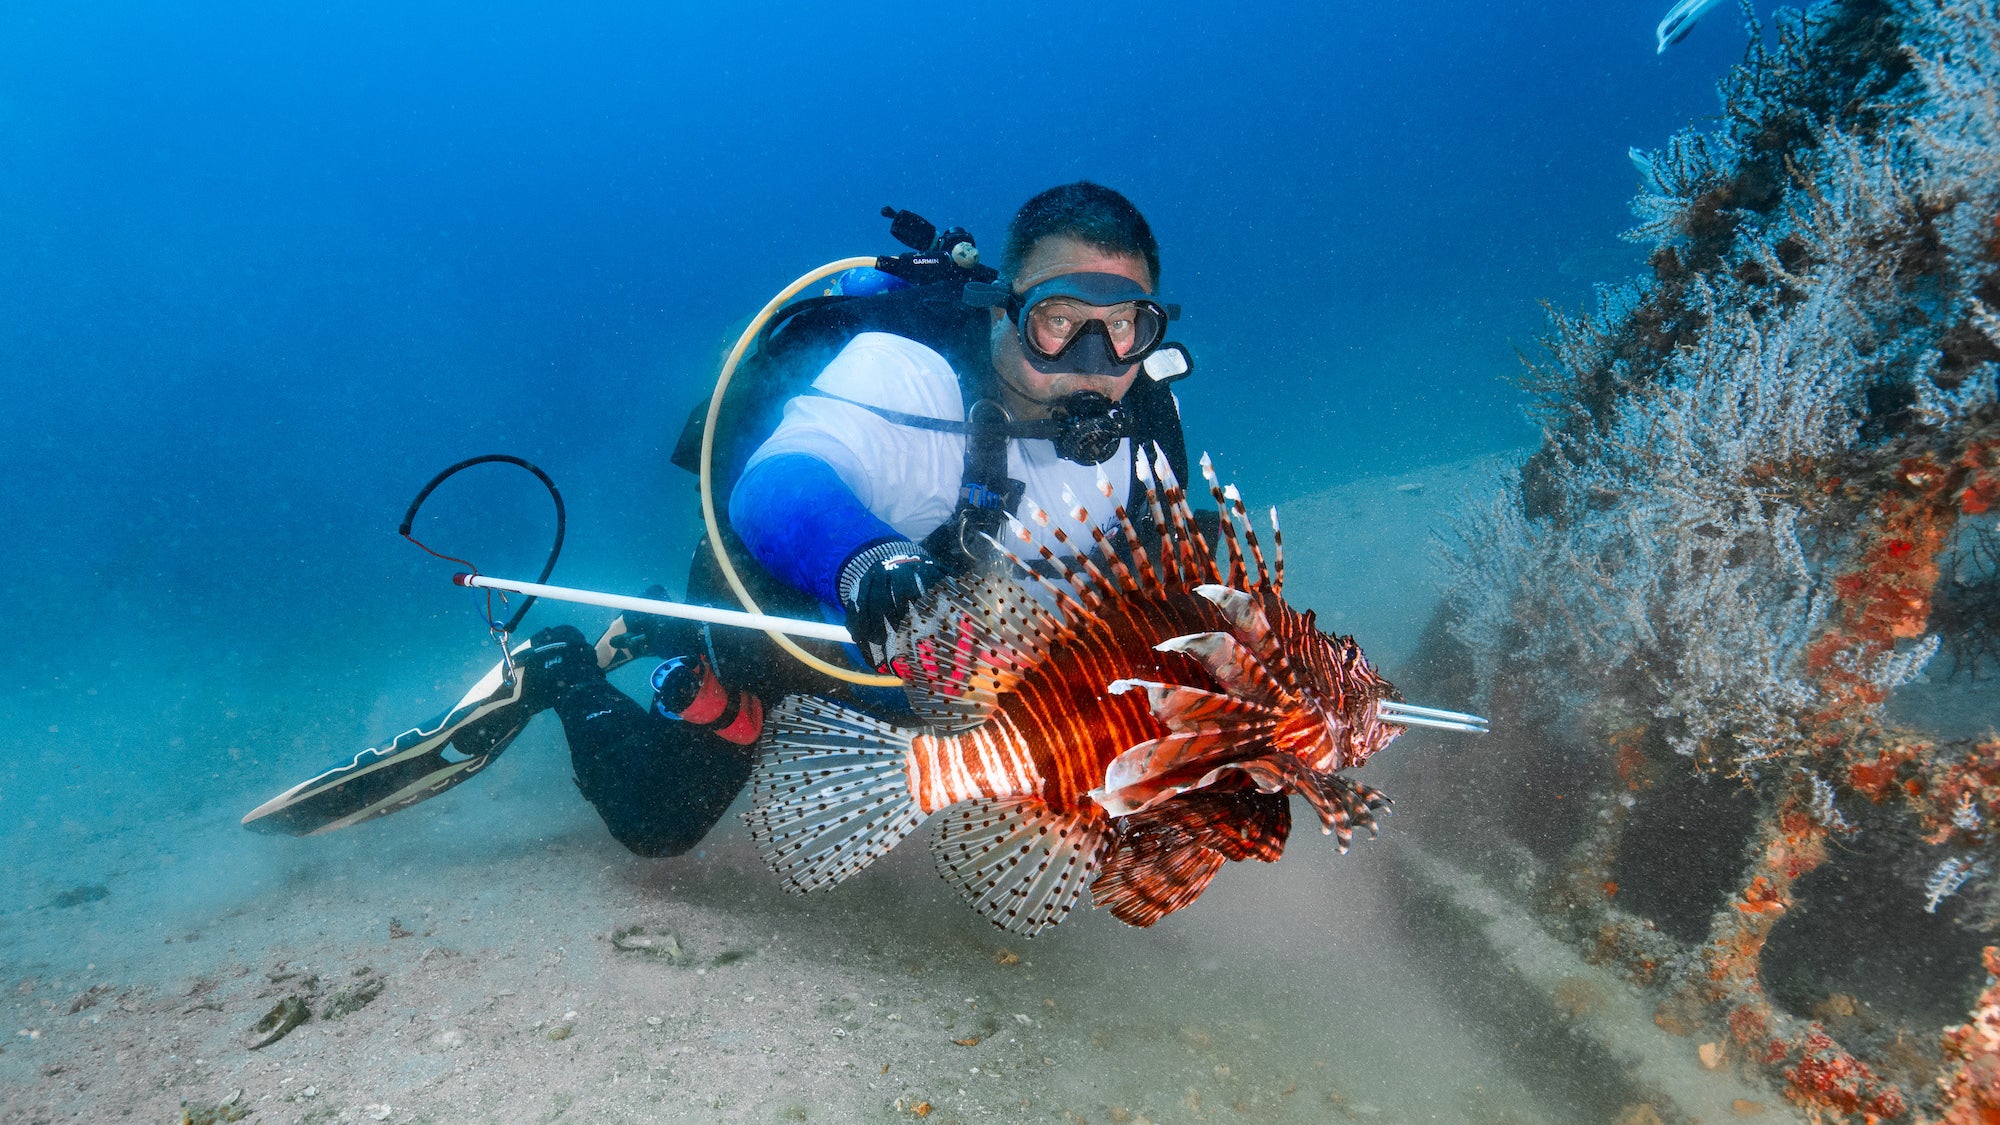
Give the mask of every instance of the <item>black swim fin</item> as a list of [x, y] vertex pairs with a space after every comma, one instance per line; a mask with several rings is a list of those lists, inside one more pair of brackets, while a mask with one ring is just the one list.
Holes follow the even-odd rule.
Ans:
[[[352, 758], [294, 786], [248, 813], [241, 823], [260, 832], [301, 836], [325, 833], [406, 808], [448, 790], [484, 769], [517, 737], [534, 713], [518, 705], [524, 680], [518, 675], [507, 683], [502, 665], [497, 663], [452, 708], [428, 722], [400, 734], [384, 746], [365, 749]], [[617, 643], [629, 631], [624, 616], [614, 620], [595, 646], [598, 665], [607, 672], [633, 659], [636, 646]], [[532, 643], [523, 641], [511, 651], [520, 654]]]

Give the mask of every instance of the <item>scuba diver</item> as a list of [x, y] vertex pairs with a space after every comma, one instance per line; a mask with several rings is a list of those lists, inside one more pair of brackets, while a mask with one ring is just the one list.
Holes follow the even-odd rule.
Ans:
[[[760, 331], [758, 351], [718, 395], [720, 410], [696, 409], [673, 455], [728, 504], [695, 555], [685, 600], [733, 608], [750, 592], [765, 613], [843, 623], [856, 643], [813, 642], [781, 652], [766, 634], [627, 612], [594, 644], [572, 624], [543, 628], [441, 718], [287, 792], [244, 818], [250, 827], [301, 834], [341, 827], [426, 799], [483, 767], [541, 710], [554, 710], [569, 744], [575, 781], [616, 839], [640, 856], [675, 856], [690, 850], [712, 829], [748, 780], [766, 702], [803, 690], [881, 714], [907, 709], [881, 661], [888, 629], [942, 576], [1009, 564], [988, 541], [1031, 502], [1087, 507], [1092, 524], [1116, 536], [1116, 511], [1134, 491], [1134, 451], [1163, 455], [1181, 480], [1189, 479], [1178, 406], [1169, 384], [1190, 371], [1186, 350], [1164, 338], [1178, 308], [1158, 300], [1159, 248], [1145, 218], [1120, 192], [1081, 181], [1040, 192], [1009, 223], [999, 271], [981, 265], [971, 236], [886, 207], [893, 235], [916, 251], [840, 275], [838, 291], [788, 304]], [[605, 672], [642, 655], [660, 658], [648, 707], [608, 682]]]

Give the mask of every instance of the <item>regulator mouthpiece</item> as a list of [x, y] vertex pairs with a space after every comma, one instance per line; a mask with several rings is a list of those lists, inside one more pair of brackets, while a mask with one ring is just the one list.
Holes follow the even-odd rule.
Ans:
[[1059, 456], [1082, 465], [1100, 465], [1117, 454], [1122, 441], [1128, 434], [1127, 419], [1122, 409], [1107, 396], [1093, 391], [1078, 391], [1056, 400], [1051, 407], [1051, 417], [1055, 424], [1054, 443]]

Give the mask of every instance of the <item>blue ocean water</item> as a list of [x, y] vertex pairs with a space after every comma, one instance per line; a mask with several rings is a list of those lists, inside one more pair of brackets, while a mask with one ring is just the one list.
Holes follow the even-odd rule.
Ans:
[[[1018, 202], [1047, 185], [1085, 176], [1120, 188], [1148, 213], [1164, 245], [1163, 288], [1189, 311], [1180, 329], [1202, 366], [1186, 389], [1192, 446], [1213, 450], [1256, 498], [1274, 500], [1357, 475], [1517, 445], [1531, 438], [1508, 380], [1540, 329], [1539, 299], [1574, 307], [1633, 262], [1616, 237], [1636, 178], [1624, 154], [1716, 109], [1712, 83], [1742, 50], [1734, 16], [1714, 13], [1686, 43], [1654, 55], [1655, 4], [1278, 5], [1239, 14], [1194, 4], [1099, 16], [1052, 5], [588, 5], [560, 16], [534, 5], [21, 5], [0, 16], [0, 245], [5, 536], [0, 579], [18, 627], [4, 662], [39, 675], [72, 659], [74, 630], [109, 631], [116, 649], [160, 637], [155, 662], [211, 662], [219, 651], [297, 653], [354, 624], [432, 602], [421, 560], [389, 536], [402, 502], [433, 469], [474, 452], [517, 451], [547, 465], [575, 505], [570, 580], [679, 574], [689, 482], [662, 455], [735, 330], [776, 288], [822, 260], [894, 250], [875, 211], [887, 202], [970, 228], [993, 247]], [[545, 532], [505, 529], [532, 564]]]
[[[1016, 205], [1051, 184], [1087, 177], [1126, 192], [1152, 220], [1199, 374], [1181, 388], [1192, 448], [1211, 450], [1255, 501], [1278, 502], [1343, 482], [1518, 447], [1534, 439], [1510, 379], [1541, 328], [1541, 299], [1574, 308], [1639, 262], [1617, 238], [1637, 178], [1625, 154], [1716, 110], [1713, 83], [1743, 51], [1738, 18], [1721, 9], [1665, 55], [1653, 50], [1662, 3], [1451, 3], [1413, 5], [1139, 6], [884, 4], [17, 4], [0, 11], [0, 586], [8, 611], [0, 823], [58, 850], [115, 835], [125, 818], [240, 806], [384, 729], [379, 700], [405, 682], [430, 691], [488, 651], [464, 596], [393, 532], [407, 498], [437, 468], [468, 454], [511, 451], [547, 467], [568, 498], [570, 543], [558, 580], [617, 589], [678, 580], [696, 538], [691, 483], [665, 456], [736, 330], [780, 286], [824, 260], [896, 250], [877, 212], [886, 203], [969, 228], [994, 250]], [[526, 481], [494, 477], [440, 496], [438, 535], [495, 573], [531, 573], [547, 543], [546, 500]], [[52, 871], [15, 871], [19, 894], [62, 882]]]

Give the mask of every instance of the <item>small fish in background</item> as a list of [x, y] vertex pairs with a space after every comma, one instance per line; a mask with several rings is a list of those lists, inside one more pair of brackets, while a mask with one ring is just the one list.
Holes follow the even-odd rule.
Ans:
[[[1137, 546], [1128, 567], [1072, 496], [1064, 499], [1076, 533], [1101, 547], [1100, 562], [1039, 552], [1053, 582], [1008, 552], [1040, 594], [1005, 576], [954, 579], [891, 631], [891, 662], [924, 729], [904, 728], [821, 699], [796, 695], [772, 712], [747, 819], [762, 856], [794, 892], [830, 888], [883, 856], [932, 814], [943, 814], [933, 846], [940, 871], [978, 912], [1003, 928], [1029, 937], [1063, 920], [1088, 885], [1095, 903], [1131, 925], [1146, 926], [1196, 900], [1225, 861], [1279, 859], [1291, 828], [1289, 794], [1305, 798], [1344, 852], [1355, 827], [1373, 828], [1387, 797], [1345, 777], [1412, 724], [1477, 732], [1484, 719], [1400, 704], [1351, 637], [1326, 634], [1284, 601], [1282, 544], [1272, 512], [1274, 565], [1269, 566], [1240, 497], [1202, 462], [1229, 546], [1227, 566], [1202, 532], [1163, 456], [1150, 465], [1137, 465], [1155, 527], [1163, 528], [1156, 559]], [[1075, 551], [1063, 524], [1030, 505], [1030, 517]], [[1128, 545], [1142, 542], [1125, 509], [1116, 512]]]
[[1705, 14], [1719, 4], [1722, 0], [1680, 0], [1667, 14], [1656, 29], [1657, 46], [1656, 54], [1663, 53], [1670, 46], [1683, 40], [1691, 31], [1695, 23]]

